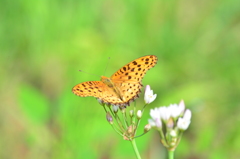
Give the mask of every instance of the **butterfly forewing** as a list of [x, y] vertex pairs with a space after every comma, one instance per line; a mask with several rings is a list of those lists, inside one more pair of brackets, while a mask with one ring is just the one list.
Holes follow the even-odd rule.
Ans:
[[84, 97], [91, 96], [95, 97], [99, 99], [103, 102], [107, 104], [122, 105], [124, 105], [123, 102], [112, 88], [108, 87], [106, 84], [101, 81], [87, 81], [89, 82], [84, 82], [77, 85], [73, 87], [72, 92], [73, 90], [73, 93], [79, 96]]
[[101, 94], [105, 91], [105, 87], [106, 87], [104, 83], [100, 81], [87, 81], [89, 82], [84, 82], [77, 85], [73, 87], [72, 92], [73, 90], [73, 93], [77, 95], [82, 97], [91, 96], [97, 97], [101, 96]]
[[144, 56], [133, 61], [127, 64], [120, 69], [111, 76], [111, 79], [115, 81], [125, 81], [127, 80], [132, 81], [141, 82], [143, 78], [147, 71], [153, 67], [154, 67], [157, 62], [157, 56], [153, 55], [147, 55], [149, 56]]
[[128, 105], [129, 103], [130, 102], [137, 98], [140, 92], [141, 92], [142, 84], [142, 80], [147, 71], [151, 68], [154, 67], [157, 62], [157, 57], [153, 55], [148, 55], [150, 56], [145, 56], [137, 59], [127, 64], [120, 69], [111, 76], [111, 79], [112, 81], [119, 90], [122, 100]]

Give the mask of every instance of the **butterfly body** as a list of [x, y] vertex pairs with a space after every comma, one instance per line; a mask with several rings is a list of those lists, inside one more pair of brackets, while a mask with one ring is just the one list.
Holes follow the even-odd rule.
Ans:
[[120, 90], [116, 87], [114, 83], [110, 78], [103, 76], [101, 77], [101, 81], [114, 91], [115, 95], [119, 97], [122, 101], [124, 101], [124, 97], [121, 95]]
[[90, 81], [81, 83], [73, 87], [72, 91], [75, 94], [82, 97], [91, 96], [98, 98], [98, 99], [104, 103], [111, 105], [125, 106], [129, 105], [132, 101], [139, 97], [139, 93], [141, 92], [142, 84], [142, 79], [146, 73], [150, 68], [154, 67], [157, 62], [157, 57], [154, 55], [149, 55], [137, 59], [131, 62], [124, 66], [116, 72], [109, 78], [104, 76], [101, 76], [101, 80], [99, 81]]

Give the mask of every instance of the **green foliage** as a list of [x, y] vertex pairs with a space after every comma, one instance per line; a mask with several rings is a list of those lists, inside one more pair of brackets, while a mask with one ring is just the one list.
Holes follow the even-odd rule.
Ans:
[[[144, 85], [150, 84], [152, 89], [158, 94], [157, 100], [146, 108], [140, 128], [147, 124], [148, 114], [150, 108], [179, 102], [183, 98], [187, 107], [193, 111], [191, 127], [183, 134], [183, 141], [176, 150], [176, 158], [240, 158], [239, 147], [239, 120], [240, 60], [240, 30], [240, 0], [204, 1], [188, 1], [167, 0], [113, 1], [108, 0], [98, 1], [59, 1], [55, 0], [51, 1], [29, 0], [15, 1], [1, 0], [0, 5], [0, 90], [0, 130], [1, 134], [0, 145], [0, 158], [22, 158], [26, 159], [49, 158], [112, 158], [116, 159], [129, 158], [134, 158], [134, 153], [130, 144], [115, 133], [106, 120], [104, 111], [93, 97], [81, 98], [71, 93], [71, 88], [80, 82], [97, 80], [101, 78], [77, 71], [80, 69], [93, 74], [109, 76], [125, 64], [141, 56], [152, 54], [157, 55], [159, 59], [158, 64], [148, 72], [143, 81]], [[136, 140], [138, 147], [143, 158], [164, 158], [166, 152], [160, 145], [157, 133], [153, 131]], [[143, 105], [143, 97], [137, 100], [137, 106]], [[108, 68], [104, 71], [108, 62], [108, 57], [110, 57]]]
[[48, 101], [44, 95], [33, 88], [30, 87], [30, 85], [22, 85], [20, 89], [19, 97], [19, 101], [20, 109], [23, 111], [24, 115], [32, 120], [37, 123], [44, 124], [46, 124], [47, 119], [49, 118], [48, 116], [50, 105], [48, 102]]

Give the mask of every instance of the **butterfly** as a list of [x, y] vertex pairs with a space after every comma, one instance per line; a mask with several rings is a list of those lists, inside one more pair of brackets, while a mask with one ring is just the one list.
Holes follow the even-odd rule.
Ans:
[[72, 92], [76, 95], [83, 97], [90, 96], [96, 97], [99, 101], [108, 105], [114, 105], [118, 106], [123, 107], [130, 105], [130, 102], [134, 101], [135, 99], [139, 97], [139, 93], [141, 92], [141, 88], [143, 87], [142, 82], [142, 80], [147, 71], [156, 65], [157, 61], [157, 56], [153, 55], [147, 55], [134, 60], [121, 68], [113, 74], [110, 78], [103, 76], [101, 76], [101, 80], [99, 81], [89, 81], [78, 84], [72, 88]]

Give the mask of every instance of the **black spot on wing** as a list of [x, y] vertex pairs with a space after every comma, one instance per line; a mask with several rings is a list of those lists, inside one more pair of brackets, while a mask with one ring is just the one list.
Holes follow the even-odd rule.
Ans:
[[135, 61], [131, 62], [135, 65], [137, 65], [137, 62]]

